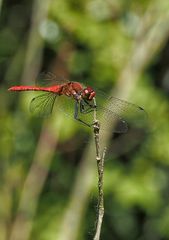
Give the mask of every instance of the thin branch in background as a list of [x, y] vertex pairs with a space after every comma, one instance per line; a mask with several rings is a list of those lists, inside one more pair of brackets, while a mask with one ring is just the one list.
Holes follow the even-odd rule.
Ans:
[[41, 66], [42, 58], [42, 53], [44, 45], [44, 42], [41, 35], [40, 36], [39, 27], [40, 27], [42, 23], [46, 21], [48, 17], [48, 13], [51, 1], [51, 0], [42, 1], [40, 0], [34, 0], [32, 17], [31, 20], [32, 23], [31, 26], [28, 39], [26, 54], [25, 58], [25, 62], [22, 77], [22, 83], [27, 84], [25, 83], [29, 83], [35, 79], [36, 79], [38, 73]]
[[23, 187], [16, 216], [12, 225], [9, 240], [26, 240], [30, 239], [31, 234], [34, 221], [34, 217], [36, 213], [39, 198], [48, 174], [51, 163], [57, 144], [58, 139], [58, 135], [53, 135], [53, 128], [49, 128], [48, 123], [43, 125], [43, 126], [39, 140], [34, 157], [33, 161], [25, 181]]
[[[58, 136], [53, 136], [51, 128], [52, 128], [51, 123], [49, 127], [47, 123], [43, 125], [41, 134], [38, 142], [33, 161], [25, 181], [23, 187], [16, 216], [11, 226], [11, 229], [9, 239], [14, 240], [28, 240], [30, 237], [33, 225], [34, 217], [35, 216], [39, 198], [41, 192], [48, 174], [49, 169], [55, 149], [57, 142]], [[22, 82], [30, 81], [35, 78], [39, 70], [41, 62], [41, 58], [43, 46], [43, 41], [39, 33], [39, 25], [47, 19], [48, 11], [50, 4], [50, 0], [45, 1], [35, 0], [33, 6], [32, 23], [29, 35], [28, 46], [26, 52], [26, 56], [22, 79]], [[50, 141], [46, 141], [46, 137], [50, 139]]]
[[0, 0], [0, 14], [1, 12], [3, 0]]
[[[96, 152], [96, 157], [98, 172], [98, 193], [99, 191], [98, 198], [98, 206], [97, 221], [96, 234], [95, 232], [94, 240], [99, 240], [100, 238], [101, 229], [103, 220], [104, 212], [104, 198], [103, 183], [104, 165], [104, 161], [106, 150], [106, 148], [105, 147], [102, 155], [101, 157], [100, 148], [100, 142], [99, 144], [100, 139], [99, 138], [100, 124], [97, 118], [97, 108], [95, 108], [94, 111], [94, 126], [93, 124], [95, 142]], [[96, 100], [94, 97], [94, 105], [97, 106], [96, 104]]]

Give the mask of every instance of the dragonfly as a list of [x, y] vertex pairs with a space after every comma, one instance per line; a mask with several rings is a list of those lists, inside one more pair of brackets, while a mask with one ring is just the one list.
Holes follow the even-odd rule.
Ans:
[[[129, 115], [131, 119], [136, 116], [138, 120], [145, 118], [146, 114], [145, 110], [141, 107], [137, 105], [115, 97], [107, 97], [105, 93], [101, 94], [89, 86], [83, 86], [81, 82], [70, 81], [66, 79], [58, 79], [53, 73], [50, 72], [41, 74], [40, 82], [34, 86], [13, 86], [8, 89], [10, 91], [33, 91], [44, 92], [44, 93], [33, 98], [30, 103], [30, 111], [37, 115], [41, 117], [49, 116], [52, 112], [56, 99], [64, 97], [64, 101], [60, 101], [59, 105], [59, 109], [63, 111], [68, 116], [70, 116], [84, 125], [88, 127], [93, 127], [93, 112], [96, 110], [98, 118], [101, 124], [106, 125], [110, 124], [111, 121], [115, 121], [115, 126], [113, 131], [119, 133], [123, 133], [127, 132], [128, 128], [127, 116]], [[96, 97], [97, 103], [94, 100]], [[67, 99], [66, 103], [63, 102]], [[102, 101], [98, 101], [99, 98]]]

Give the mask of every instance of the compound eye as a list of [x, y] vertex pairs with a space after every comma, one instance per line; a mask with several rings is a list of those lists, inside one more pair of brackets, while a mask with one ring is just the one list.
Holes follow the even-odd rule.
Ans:
[[95, 92], [91, 92], [89, 98], [91, 101], [95, 96], [96, 95]]

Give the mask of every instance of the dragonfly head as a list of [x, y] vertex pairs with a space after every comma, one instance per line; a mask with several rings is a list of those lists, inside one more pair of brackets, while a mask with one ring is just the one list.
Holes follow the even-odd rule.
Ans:
[[88, 100], [92, 100], [95, 96], [96, 94], [94, 90], [90, 87], [85, 87], [87, 88], [84, 88], [81, 94], [82, 96], [82, 98], [84, 98]]

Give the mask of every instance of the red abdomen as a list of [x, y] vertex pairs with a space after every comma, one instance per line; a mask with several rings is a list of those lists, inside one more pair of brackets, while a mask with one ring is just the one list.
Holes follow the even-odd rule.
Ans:
[[48, 87], [44, 87], [28, 86], [14, 86], [8, 89], [10, 91], [44, 91], [56, 93], [60, 93], [60, 92], [62, 88], [62, 86], [60, 85], [55, 85], [57, 86]]

